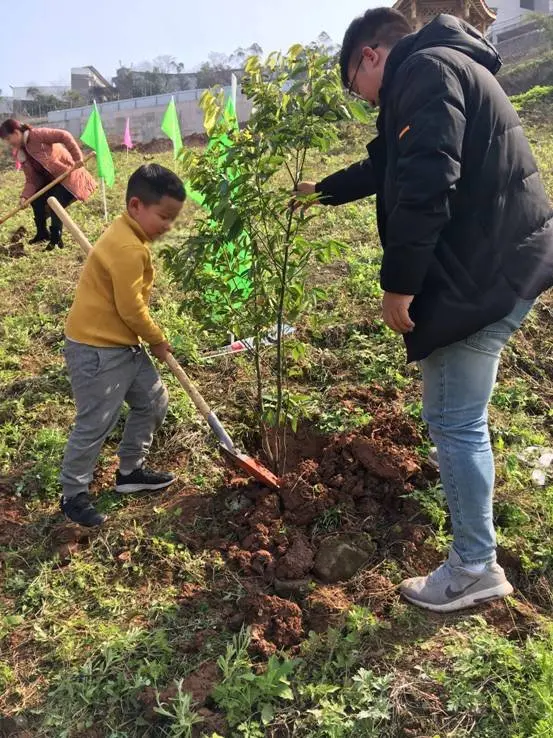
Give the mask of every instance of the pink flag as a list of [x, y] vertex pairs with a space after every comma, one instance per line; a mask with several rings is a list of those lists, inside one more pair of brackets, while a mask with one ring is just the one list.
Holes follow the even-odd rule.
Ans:
[[134, 147], [133, 146], [130, 129], [130, 120], [128, 117], [126, 121], [126, 126], [124, 136], [124, 140], [123, 142], [127, 149], [131, 149]]

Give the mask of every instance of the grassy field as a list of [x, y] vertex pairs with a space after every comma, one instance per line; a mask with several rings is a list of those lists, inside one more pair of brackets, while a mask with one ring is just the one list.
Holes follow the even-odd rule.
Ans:
[[[395, 587], [404, 576], [427, 572], [444, 558], [451, 535], [437, 476], [424, 461], [430, 444], [420, 419], [420, 381], [416, 367], [406, 367], [401, 342], [379, 319], [378, 244], [372, 202], [324, 210], [315, 227], [349, 244], [340, 262], [312, 273], [313, 284], [325, 286], [327, 298], [298, 330], [305, 349], [288, 381], [308, 398], [309, 416], [290, 443], [289, 466], [296, 482], [279, 497], [265, 493], [226, 469], [205, 426], [174, 379], [162, 369], [172, 397], [169, 416], [153, 447], [152, 464], [178, 473], [178, 482], [162, 496], [119, 499], [112, 490], [120, 425], [102, 453], [93, 490], [110, 521], [101, 531], [91, 532], [64, 522], [59, 512], [57, 476], [74, 409], [61, 354], [64, 318], [84, 259], [69, 236], [64, 251], [18, 246], [20, 225], [32, 232], [29, 213], [0, 226], [0, 551], [0, 734], [20, 738], [138, 738], [203, 736], [477, 738], [545, 738], [553, 734], [553, 478], [539, 488], [519, 453], [531, 446], [553, 447], [553, 298], [546, 294], [506, 353], [490, 411], [497, 465], [496, 519], [500, 560], [517, 589], [513, 598], [449, 617], [425, 613], [401, 601]], [[177, 227], [156, 250], [158, 271], [153, 310], [194, 379], [242, 445], [256, 452], [251, 413], [252, 367], [244, 356], [199, 362], [199, 354], [226, 339], [208, 334], [178, 306], [184, 298], [165, 271], [159, 249], [183, 242], [193, 225], [194, 206], [188, 203]], [[348, 581], [324, 584], [311, 574], [313, 554], [341, 536], [365, 551], [363, 566]], [[345, 129], [338, 149], [309, 163], [314, 179], [362, 156], [367, 130]], [[532, 115], [528, 130], [549, 190], [553, 195], [553, 126]], [[117, 154], [117, 184], [108, 196], [112, 215], [121, 209], [126, 178], [145, 158], [172, 166], [170, 154]], [[91, 241], [104, 230], [100, 196], [70, 211]], [[22, 177], [10, 170], [1, 174], [0, 213], [16, 204]], [[376, 450], [382, 465], [362, 464], [363, 452]]]

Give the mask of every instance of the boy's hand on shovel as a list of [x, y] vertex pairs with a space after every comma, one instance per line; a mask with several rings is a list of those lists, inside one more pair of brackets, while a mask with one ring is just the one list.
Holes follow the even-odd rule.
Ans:
[[167, 341], [164, 341], [154, 345], [150, 344], [149, 348], [152, 354], [161, 362], [166, 362], [167, 356], [168, 354], [172, 354], [173, 350], [171, 346]]

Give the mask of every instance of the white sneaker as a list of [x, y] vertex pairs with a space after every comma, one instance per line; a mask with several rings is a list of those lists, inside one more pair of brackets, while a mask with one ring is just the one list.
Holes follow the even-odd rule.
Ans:
[[482, 573], [475, 573], [464, 567], [461, 559], [455, 551], [451, 550], [448, 559], [438, 569], [426, 576], [407, 579], [400, 584], [399, 590], [403, 597], [413, 604], [426, 609], [438, 612], [450, 612], [476, 606], [508, 595], [513, 592], [513, 588], [506, 578], [504, 570], [496, 563], [487, 564]]
[[432, 447], [429, 452], [427, 458], [428, 463], [434, 468], [439, 471], [439, 464], [437, 448], [436, 447]]

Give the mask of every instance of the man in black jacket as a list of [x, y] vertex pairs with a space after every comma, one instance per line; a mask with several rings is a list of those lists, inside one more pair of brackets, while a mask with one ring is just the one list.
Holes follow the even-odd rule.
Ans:
[[409, 601], [433, 611], [452, 611], [504, 596], [513, 591], [496, 559], [496, 543], [492, 515], [494, 464], [487, 423], [487, 406], [495, 383], [500, 354], [509, 337], [520, 325], [538, 295], [553, 284], [553, 213], [516, 113], [494, 76], [502, 64], [496, 51], [473, 27], [451, 16], [441, 15], [414, 34], [402, 14], [389, 8], [377, 8], [354, 20], [345, 34], [340, 60], [342, 80], [350, 92], [379, 107], [378, 136], [367, 146], [369, 158], [316, 183], [303, 182], [297, 187], [300, 194], [319, 193], [321, 204], [340, 205], [376, 193], [379, 235], [383, 246], [381, 277], [384, 322], [405, 338], [408, 361], [419, 361], [423, 380], [423, 414], [437, 448], [441, 477], [451, 516], [454, 539], [448, 560], [430, 575], [403, 581], [400, 590]]

